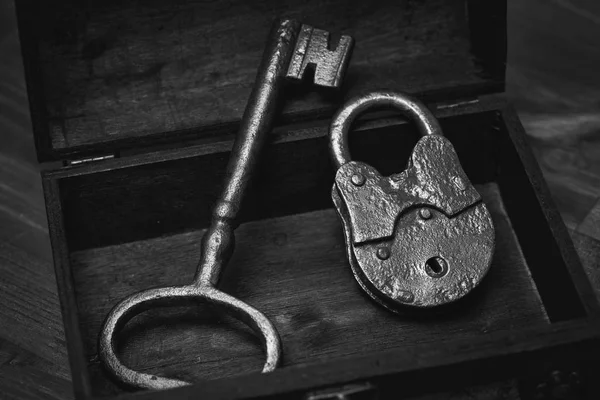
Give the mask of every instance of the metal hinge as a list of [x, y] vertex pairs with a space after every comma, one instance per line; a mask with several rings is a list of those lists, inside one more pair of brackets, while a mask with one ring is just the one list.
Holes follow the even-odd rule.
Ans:
[[480, 101], [479, 98], [470, 98], [468, 99], [462, 99], [459, 101], [455, 101], [451, 103], [445, 103], [437, 105], [436, 109], [440, 110], [454, 108], [467, 105], [472, 105], [477, 103]]
[[72, 160], [66, 160], [65, 165], [70, 166], [83, 164], [87, 163], [100, 161], [115, 158], [115, 154], [112, 154], [108, 155], [94, 157], [91, 157], [82, 159]]
[[305, 397], [305, 400], [373, 400], [377, 399], [377, 393], [375, 388], [372, 384], [365, 382], [366, 383], [345, 385], [340, 387], [325, 389], [308, 393]]

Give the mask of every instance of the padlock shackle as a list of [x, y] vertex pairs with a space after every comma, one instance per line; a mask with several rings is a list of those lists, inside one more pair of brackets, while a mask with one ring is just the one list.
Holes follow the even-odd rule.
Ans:
[[422, 103], [418, 100], [408, 95], [397, 92], [378, 91], [355, 97], [346, 102], [337, 112], [333, 118], [330, 127], [330, 150], [336, 170], [351, 160], [348, 141], [348, 134], [352, 124], [357, 117], [369, 108], [385, 106], [397, 109], [403, 115], [409, 118], [416, 123], [419, 131], [422, 136], [431, 135], [438, 135], [443, 136], [441, 128], [437, 120], [430, 110]]

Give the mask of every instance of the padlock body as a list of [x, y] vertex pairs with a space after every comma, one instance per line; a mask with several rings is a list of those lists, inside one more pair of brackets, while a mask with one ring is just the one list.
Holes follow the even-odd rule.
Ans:
[[[358, 283], [377, 302], [394, 311], [405, 306], [420, 307], [432, 307], [453, 302], [463, 297], [480, 283], [489, 270], [494, 251], [495, 231], [491, 217], [479, 194], [467, 178], [449, 141], [442, 137], [425, 136], [418, 142], [406, 171], [391, 177], [382, 177], [371, 167], [364, 163], [352, 162], [340, 167], [331, 195], [344, 228], [348, 259]], [[419, 158], [427, 152], [427, 159]]]

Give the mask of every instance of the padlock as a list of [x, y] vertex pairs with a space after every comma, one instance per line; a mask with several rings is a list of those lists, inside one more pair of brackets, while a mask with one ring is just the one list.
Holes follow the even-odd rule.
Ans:
[[[332, 198], [343, 226], [348, 260], [357, 281], [364, 291], [379, 304], [394, 312], [399, 312], [407, 307], [428, 308], [453, 302], [463, 297], [480, 283], [489, 270], [495, 246], [495, 230], [490, 214], [480, 195], [465, 174], [452, 144], [444, 136], [436, 118], [422, 103], [407, 95], [391, 92], [376, 92], [350, 99], [335, 115], [330, 126], [330, 151], [337, 170], [332, 191]], [[373, 106], [391, 106], [416, 123], [421, 136], [414, 148], [405, 170], [387, 177], [383, 176], [374, 168], [366, 163], [351, 160], [347, 137], [352, 123], [360, 113]]]

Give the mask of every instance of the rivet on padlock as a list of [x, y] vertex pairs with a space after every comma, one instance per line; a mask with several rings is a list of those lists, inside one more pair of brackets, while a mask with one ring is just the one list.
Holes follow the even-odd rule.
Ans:
[[[449, 303], [463, 297], [479, 284], [489, 270], [495, 246], [495, 232], [491, 217], [481, 197], [464, 172], [452, 144], [445, 138], [435, 117], [421, 102], [403, 94], [388, 92], [376, 92], [351, 99], [335, 114], [330, 127], [330, 150], [337, 170], [332, 192], [332, 198], [343, 225], [348, 259], [355, 277], [363, 290], [378, 303], [395, 312], [407, 306], [426, 308]], [[414, 121], [422, 136], [415, 146], [407, 167], [403, 172], [385, 177], [368, 164], [351, 160], [347, 138], [352, 123], [359, 114], [374, 106], [392, 106]]]

